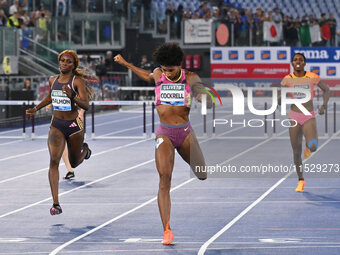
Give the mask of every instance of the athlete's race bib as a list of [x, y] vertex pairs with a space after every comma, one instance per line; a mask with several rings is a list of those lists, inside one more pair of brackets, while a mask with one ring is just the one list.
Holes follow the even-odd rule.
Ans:
[[71, 99], [67, 97], [67, 95], [60, 90], [52, 90], [51, 97], [52, 95], [52, 101], [53, 109], [57, 111], [71, 111]]
[[185, 84], [163, 84], [161, 85], [160, 94], [160, 98], [161, 104], [176, 105], [184, 105], [185, 93]]
[[[306, 89], [307, 92], [310, 91], [310, 84], [296, 84], [295, 83], [294, 88], [299, 88]], [[298, 99], [305, 98], [306, 96], [306, 94], [298, 92], [294, 92], [294, 98]]]

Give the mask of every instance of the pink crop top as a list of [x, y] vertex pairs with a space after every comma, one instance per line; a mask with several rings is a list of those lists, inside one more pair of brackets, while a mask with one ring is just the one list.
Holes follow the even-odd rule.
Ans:
[[[312, 72], [307, 71], [303, 77], [297, 77], [292, 73], [290, 74], [285, 76], [281, 83], [281, 86], [285, 87], [298, 88], [303, 88], [311, 91], [311, 100], [313, 100], [314, 96], [314, 86], [318, 84], [320, 81], [320, 77], [316, 74]], [[301, 93], [289, 93], [291, 98], [298, 98], [302, 95], [298, 95]]]
[[172, 81], [167, 78], [163, 72], [157, 83], [155, 89], [155, 102], [156, 106], [162, 104], [177, 106], [185, 106], [190, 108], [191, 104], [191, 98], [192, 98], [190, 85], [186, 81], [186, 77], [185, 70], [181, 69], [181, 73], [180, 78], [176, 81]]

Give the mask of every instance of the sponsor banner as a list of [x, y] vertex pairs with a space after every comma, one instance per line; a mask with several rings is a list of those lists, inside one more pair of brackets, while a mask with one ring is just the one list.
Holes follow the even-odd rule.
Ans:
[[[210, 82], [214, 88], [218, 93], [222, 97], [231, 96], [231, 93], [225, 89], [227, 83], [238, 87], [243, 88], [251, 87], [256, 88], [253, 93], [254, 96], [271, 96], [271, 91], [265, 90], [261, 90], [261, 88], [281, 87], [280, 86], [282, 79], [214, 79]], [[323, 81], [330, 87], [331, 91], [331, 96], [340, 96], [340, 79], [335, 80], [335, 79], [330, 80], [324, 79]], [[322, 91], [315, 85], [316, 96], [322, 97]]]
[[270, 78], [282, 78], [286, 75], [290, 73], [290, 63], [284, 64], [211, 64], [211, 78], [265, 78], [263, 79]]
[[[225, 84], [229, 84], [242, 88], [252, 87], [255, 88], [253, 92], [253, 96], [259, 97], [266, 96], [271, 96], [271, 91], [269, 90], [261, 90], [261, 88], [265, 88], [278, 87], [280, 86], [281, 79], [270, 79], [266, 80], [262, 79], [213, 79], [212, 82], [214, 89], [217, 91], [219, 95], [223, 97], [227, 96], [231, 96], [231, 92], [225, 89]], [[246, 91], [243, 92], [246, 93]]]
[[335, 62], [339, 63], [340, 59], [340, 47], [292, 47], [291, 50], [291, 56], [292, 56], [296, 53], [303, 53], [306, 58], [306, 62], [309, 63], [330, 63]]
[[[336, 79], [329, 80], [325, 79], [323, 80], [330, 88], [331, 92], [331, 96], [340, 96], [340, 81], [339, 79], [335, 80]], [[320, 96], [322, 97], [322, 93], [320, 89], [317, 87], [320, 92]]]
[[291, 51], [289, 47], [211, 47], [211, 63], [272, 63], [290, 63], [291, 58], [290, 53]]
[[[323, 79], [335, 79], [339, 77], [340, 71], [340, 63], [308, 63], [308, 61], [305, 67], [305, 70], [308, 71], [315, 73], [321, 77]], [[292, 65], [290, 68], [290, 72], [292, 72], [294, 71]]]
[[190, 44], [201, 43], [211, 43], [212, 33], [212, 20], [206, 21], [203, 19], [189, 19], [184, 22], [184, 43]]

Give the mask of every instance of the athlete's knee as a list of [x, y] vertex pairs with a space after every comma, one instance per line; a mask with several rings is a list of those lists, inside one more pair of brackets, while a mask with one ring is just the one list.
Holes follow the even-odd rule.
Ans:
[[314, 139], [307, 144], [307, 145], [309, 149], [311, 152], [315, 152], [316, 151], [318, 147], [318, 143], [316, 139]]
[[159, 188], [161, 189], [166, 188], [170, 188], [171, 184], [171, 174], [165, 173], [165, 174], [163, 173], [159, 175]]
[[55, 157], [51, 157], [50, 160], [50, 166], [53, 167], [57, 167], [58, 166], [60, 162], [60, 158]]

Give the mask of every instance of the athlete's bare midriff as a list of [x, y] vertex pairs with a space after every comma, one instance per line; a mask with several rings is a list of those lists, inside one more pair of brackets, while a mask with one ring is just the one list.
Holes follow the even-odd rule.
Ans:
[[157, 105], [157, 110], [160, 120], [161, 123], [172, 125], [180, 125], [185, 123], [189, 121], [189, 116], [190, 108], [189, 108], [185, 106], [181, 106], [161, 105]]
[[[314, 109], [312, 100], [311, 100], [307, 102], [302, 104], [309, 112], [312, 112]], [[301, 113], [301, 111], [294, 103], [293, 105], [292, 103], [291, 108], [292, 111]]]
[[74, 112], [75, 111], [54, 111], [53, 114], [56, 118], [64, 120], [72, 120], [76, 119], [78, 115], [78, 111]]

